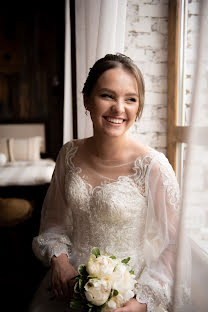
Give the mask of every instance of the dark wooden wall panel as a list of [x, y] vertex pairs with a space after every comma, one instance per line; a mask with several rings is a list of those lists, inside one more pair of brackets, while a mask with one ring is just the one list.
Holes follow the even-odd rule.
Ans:
[[46, 123], [47, 127], [47, 137], [48, 155], [55, 159], [62, 144], [63, 134], [63, 118], [64, 72], [64, 47], [65, 5], [65, 1], [61, 0], [53, 2], [49, 1], [17, 1], [19, 2], [10, 1], [0, 2], [0, 122], [24, 122], [41, 121]]

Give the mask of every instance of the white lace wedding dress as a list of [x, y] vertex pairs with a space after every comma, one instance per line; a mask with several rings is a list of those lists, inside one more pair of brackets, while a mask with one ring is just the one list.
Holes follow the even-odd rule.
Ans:
[[[101, 252], [123, 258], [131, 256], [131, 265], [136, 273], [138, 282], [135, 288], [136, 297], [139, 302], [147, 303], [148, 312], [166, 310], [171, 311], [172, 297], [171, 293], [173, 281], [176, 245], [176, 235], [178, 223], [179, 189], [175, 175], [172, 168], [164, 154], [158, 152], [153, 149], [149, 148], [147, 154], [136, 159], [132, 165], [130, 174], [111, 178], [100, 177], [96, 179], [96, 174], [90, 176], [90, 171], [76, 163], [76, 155], [79, 148], [79, 139], [64, 144], [58, 156], [51, 184], [44, 202], [39, 235], [33, 239], [33, 250], [37, 257], [50, 267], [50, 260], [53, 255], [67, 254], [70, 262], [76, 269], [80, 264], [85, 263], [93, 247], [99, 247]], [[34, 298], [30, 312], [65, 311], [67, 305], [50, 300], [51, 294], [48, 290], [50, 279], [50, 269]]]

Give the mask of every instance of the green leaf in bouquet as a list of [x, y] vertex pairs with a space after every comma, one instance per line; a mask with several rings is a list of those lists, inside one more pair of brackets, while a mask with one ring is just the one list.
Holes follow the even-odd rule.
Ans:
[[116, 257], [114, 256], [110, 256], [111, 259], [116, 259]]
[[80, 299], [81, 297], [83, 301], [84, 300], [85, 302], [86, 298], [86, 297], [84, 293], [80, 293]]
[[83, 291], [84, 290], [84, 286], [85, 284], [84, 280], [80, 279], [79, 280], [79, 287], [80, 291]]
[[99, 279], [97, 278], [99, 277], [95, 276], [88, 275], [87, 279], [89, 280], [90, 279]]
[[104, 309], [106, 305], [106, 301], [105, 303], [98, 307], [97, 311], [96, 309], [97, 312], [101, 312], [103, 308]]
[[133, 270], [131, 269], [129, 272], [129, 273], [134, 275], [135, 274]]
[[73, 309], [80, 309], [84, 306], [83, 305], [81, 301], [76, 299], [72, 299], [70, 303], [70, 308]]
[[96, 308], [96, 312], [101, 312], [102, 310], [106, 305], [106, 303], [102, 304], [104, 305], [98, 306]]
[[74, 293], [79, 293], [79, 281], [77, 281], [74, 286]]
[[121, 262], [125, 264], [126, 264], [130, 261], [130, 257], [127, 258], [122, 260]]
[[88, 274], [86, 269], [86, 265], [80, 265], [78, 269], [79, 274], [82, 275], [87, 275]]
[[91, 309], [93, 306], [93, 304], [89, 303], [86, 305], [89, 306]]
[[99, 255], [100, 257], [100, 252], [99, 248], [95, 247], [92, 249], [92, 254], [96, 256], [96, 259]]
[[75, 300], [79, 299], [80, 301], [80, 294], [79, 293], [75, 293], [74, 291], [73, 295], [73, 299], [77, 299]]
[[70, 280], [78, 280], [79, 279], [79, 275], [75, 276]]
[[113, 296], [117, 296], [118, 294], [118, 292], [115, 288], [113, 291]]
[[115, 272], [117, 267], [117, 264], [114, 268], [113, 272]]

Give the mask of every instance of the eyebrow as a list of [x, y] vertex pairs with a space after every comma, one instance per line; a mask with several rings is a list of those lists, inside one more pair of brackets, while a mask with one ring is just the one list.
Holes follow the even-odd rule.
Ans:
[[[104, 91], [114, 93], [114, 94], [117, 93], [112, 90], [107, 88], [102, 88], [97, 91], [99, 92]], [[128, 93], [124, 95], [127, 96], [134, 96], [139, 97], [138, 94], [134, 93]]]

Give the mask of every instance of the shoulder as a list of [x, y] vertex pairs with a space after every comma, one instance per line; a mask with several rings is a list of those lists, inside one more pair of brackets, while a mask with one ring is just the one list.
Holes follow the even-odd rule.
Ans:
[[152, 148], [148, 145], [134, 139], [135, 138], [130, 137], [129, 140], [129, 145], [128, 150], [131, 155], [131, 158], [134, 159], [143, 159], [148, 156], [152, 155], [158, 152]]
[[163, 170], [167, 170], [172, 173], [174, 174], [174, 173], [173, 169], [168, 159], [165, 155], [164, 153], [160, 152], [157, 150], [146, 144], [139, 142], [134, 139], [130, 141], [132, 146], [131, 150], [134, 156], [133, 158], [140, 162], [142, 161], [143, 162], [148, 163], [149, 170], [151, 170], [158, 173], [159, 171]]
[[152, 187], [157, 187], [165, 189], [170, 193], [172, 192], [175, 193], [175, 192], [179, 194], [180, 190], [178, 181], [175, 173], [172, 166], [167, 158], [163, 153], [156, 151], [153, 156], [147, 171], [146, 181], [147, 185], [148, 185]]
[[61, 163], [62, 164], [66, 162], [66, 157], [67, 159], [69, 155], [77, 151], [76, 150], [75, 140], [71, 140], [62, 145], [60, 149], [59, 150], [58, 154], [56, 158], [56, 168], [58, 165], [59, 167]]
[[61, 149], [60, 152], [60, 153], [64, 159], [65, 164], [66, 168], [70, 168], [71, 169], [75, 168], [74, 164], [75, 158], [76, 160], [80, 157], [77, 155], [79, 155], [81, 150], [84, 145], [84, 139], [72, 139], [64, 144]]
[[151, 168], [152, 172], [157, 173], [168, 175], [176, 176], [172, 166], [169, 161], [167, 157], [161, 152], [157, 151], [153, 149], [152, 150], [152, 157]]
[[69, 141], [64, 144], [61, 148], [59, 154], [65, 154], [67, 153], [76, 151], [80, 145], [81, 146], [83, 144], [83, 140], [85, 139], [73, 139]]

